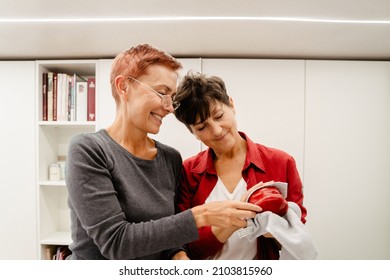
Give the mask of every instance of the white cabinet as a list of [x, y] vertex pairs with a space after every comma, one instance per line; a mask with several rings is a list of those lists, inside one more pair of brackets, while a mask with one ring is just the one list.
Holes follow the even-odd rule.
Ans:
[[0, 240], [0, 259], [37, 259], [37, 253], [36, 215], [35, 180], [35, 105], [34, 91], [35, 81], [35, 63], [31, 61], [1, 61], [0, 66], [0, 102], [1, 106], [0, 115], [1, 124], [0, 153], [1, 157], [0, 166], [0, 219], [1, 223]]
[[306, 120], [305, 155], [305, 199], [308, 210], [308, 225], [318, 245], [321, 256], [325, 259], [390, 259], [390, 205], [389, 201], [390, 195], [390, 81], [390, 62], [346, 61], [306, 61], [306, 107], [305, 116]]
[[61, 245], [65, 246], [69, 245], [71, 241], [70, 232], [70, 220], [69, 209], [67, 203], [67, 190], [64, 180], [49, 180], [49, 168], [50, 164], [66, 160], [69, 140], [76, 134], [95, 131], [95, 122], [59, 121], [42, 121], [42, 114], [43, 107], [42, 96], [42, 74], [45, 72], [65, 73], [71, 75], [76, 74], [86, 79], [92, 77], [96, 77], [96, 68], [97, 62], [94, 60], [70, 60], [66, 61], [36, 61], [36, 97], [37, 113], [36, 122], [37, 150], [36, 154], [37, 158], [36, 167], [37, 167], [36, 182], [37, 189], [38, 227], [39, 258], [47, 259], [49, 252]]
[[390, 181], [390, 101], [390, 62], [348, 61], [261, 60], [251, 59], [202, 59], [202, 73], [210, 75], [217, 75], [225, 80], [228, 92], [233, 98], [236, 108], [238, 128], [247, 133], [255, 141], [287, 151], [295, 157], [304, 185], [304, 204], [308, 208], [307, 225], [323, 259], [390, 259], [390, 222], [388, 215], [390, 211], [388, 182]]
[[114, 98], [112, 95], [110, 80], [110, 76], [111, 66], [114, 59], [98, 59], [97, 84], [97, 89], [96, 93], [98, 97], [96, 104], [96, 111], [100, 113], [97, 114], [96, 122], [97, 130], [101, 129], [106, 128], [114, 122], [116, 108]]

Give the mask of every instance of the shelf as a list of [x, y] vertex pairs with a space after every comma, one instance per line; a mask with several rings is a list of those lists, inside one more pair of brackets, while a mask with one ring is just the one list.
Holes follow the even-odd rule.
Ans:
[[94, 127], [96, 124], [96, 122], [86, 121], [88, 122], [80, 122], [62, 121], [40, 121], [38, 122], [39, 126], [60, 127], [71, 127], [69, 128], [76, 127]]
[[77, 72], [78, 75], [83, 76], [96, 76], [96, 60], [38, 60], [37, 62], [41, 69], [41, 71], [49, 69], [54, 72], [68, 72], [70, 73]]
[[60, 186], [64, 186], [65, 188], [66, 184], [64, 180], [58, 181], [53, 181], [43, 180], [45, 181], [40, 181], [39, 184], [41, 186], [50, 186], [48, 187], [53, 186], [53, 187]]
[[59, 232], [55, 232], [46, 238], [40, 241], [41, 245], [69, 245], [72, 241], [71, 237], [71, 233], [66, 231], [57, 231]]

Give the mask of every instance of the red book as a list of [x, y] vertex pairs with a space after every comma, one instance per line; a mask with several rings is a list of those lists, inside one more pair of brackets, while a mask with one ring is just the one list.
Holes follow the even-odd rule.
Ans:
[[43, 121], [47, 121], [48, 119], [48, 115], [47, 98], [47, 93], [48, 79], [48, 75], [45, 71], [42, 76], [42, 119]]
[[87, 121], [94, 121], [96, 120], [95, 111], [95, 95], [96, 89], [95, 91], [96, 86], [95, 82], [95, 78], [88, 78], [87, 100]]

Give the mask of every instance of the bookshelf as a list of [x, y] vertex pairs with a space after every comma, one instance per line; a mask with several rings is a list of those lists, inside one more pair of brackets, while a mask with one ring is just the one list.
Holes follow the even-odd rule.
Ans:
[[67, 246], [71, 243], [70, 222], [70, 212], [67, 203], [68, 196], [65, 181], [62, 177], [60, 180], [50, 180], [49, 173], [49, 168], [50, 164], [60, 162], [65, 162], [70, 139], [77, 134], [87, 132], [94, 132], [96, 129], [96, 121], [82, 121], [72, 120], [50, 121], [43, 120], [43, 112], [44, 108], [43, 95], [43, 73], [53, 72], [58, 73], [65, 73], [71, 75], [75, 74], [85, 79], [96, 77], [97, 60], [48, 60], [46, 61], [36, 61], [36, 97], [37, 113], [36, 130], [37, 168], [36, 172], [38, 237], [38, 256], [42, 259], [49, 259], [48, 254], [56, 252], [56, 249], [61, 246]]

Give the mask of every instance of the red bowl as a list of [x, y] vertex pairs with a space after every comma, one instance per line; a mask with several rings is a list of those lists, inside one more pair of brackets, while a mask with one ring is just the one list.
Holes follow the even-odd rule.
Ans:
[[250, 196], [248, 202], [255, 204], [261, 207], [263, 212], [270, 211], [281, 216], [285, 215], [288, 209], [288, 204], [286, 200], [280, 192], [277, 187], [263, 187], [253, 192]]

